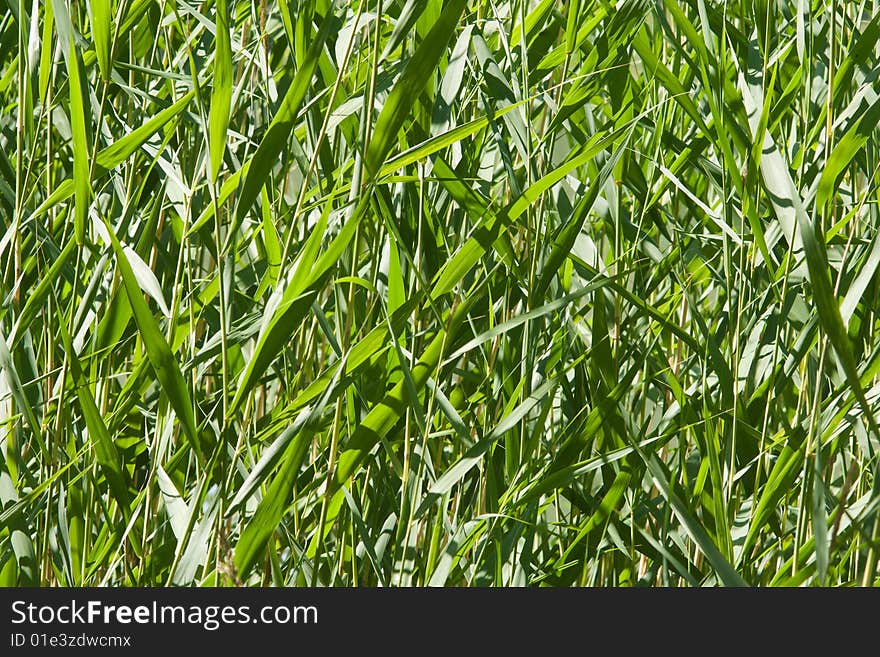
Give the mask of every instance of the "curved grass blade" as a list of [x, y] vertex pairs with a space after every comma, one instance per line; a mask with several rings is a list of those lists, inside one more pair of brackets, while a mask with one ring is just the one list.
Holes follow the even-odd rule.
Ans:
[[[195, 91], [190, 91], [173, 104], [153, 117], [141, 126], [129, 133], [101, 151], [97, 154], [92, 172], [92, 179], [97, 180], [124, 161], [139, 148], [154, 134], [184, 110], [194, 96]], [[75, 186], [74, 180], [68, 179], [59, 185], [33, 213], [32, 217], [38, 217], [74, 194]]]
[[92, 27], [92, 33], [99, 69], [104, 82], [109, 82], [111, 73], [111, 0], [90, 0], [89, 4]]
[[212, 182], [216, 182], [222, 165], [225, 150], [232, 95], [232, 55], [229, 31], [229, 14], [226, 0], [217, 0], [216, 7], [217, 12], [212, 93], [209, 118], [209, 146]]
[[[319, 402], [301, 414], [301, 421], [294, 422], [282, 435], [273, 447], [273, 455], [278, 453], [285, 443], [281, 467], [273, 479], [265, 496], [260, 502], [255, 513], [243, 530], [235, 550], [235, 563], [240, 576], [246, 576], [264, 550], [271, 536], [277, 528], [292, 495], [295, 479], [299, 472], [316, 429], [316, 423], [333, 397], [345, 367], [344, 357], [338, 367], [333, 381]], [[235, 500], [244, 500], [267, 474], [266, 470], [272, 462], [269, 458], [258, 463]]]
[[178, 363], [143, 298], [143, 294], [127, 257], [124, 249], [113, 231], [113, 227], [105, 219], [105, 223], [125, 290], [131, 306], [132, 313], [143, 341], [149, 361], [156, 376], [167, 396], [197, 457], [203, 460], [198, 433], [198, 429], [192, 402], [186, 381], [182, 374]]
[[311, 41], [308, 51], [267, 131], [250, 161], [250, 165], [242, 183], [241, 190], [237, 201], [236, 226], [240, 223], [256, 200], [272, 169], [277, 163], [280, 155], [287, 145], [289, 137], [294, 127], [294, 122], [308, 91], [326, 40], [339, 23], [332, 13], [335, 3], [331, 3], [316, 36]]
[[[472, 296], [458, 306], [449, 320], [447, 330], [440, 330], [423, 352], [417, 364], [412, 368], [410, 381], [401, 380], [387, 392], [382, 401], [374, 406], [352, 434], [344, 450], [340, 455], [328, 489], [324, 494], [330, 498], [324, 528], [324, 535], [332, 529], [345, 497], [341, 489], [349, 479], [363, 464], [372, 450], [395, 426], [409, 403], [420, 403], [416, 400], [408, 399], [410, 389], [414, 388], [419, 394], [426, 385], [429, 378], [438, 366], [445, 346], [453, 339], [477, 297]], [[315, 533], [307, 554], [313, 558], [323, 537]]]
[[820, 177], [816, 194], [816, 208], [824, 208], [834, 193], [839, 180], [845, 170], [856, 156], [865, 146], [872, 137], [880, 119], [880, 98], [869, 108], [844, 135], [835, 146]]
[[71, 40], [71, 51], [68, 57], [70, 112], [73, 152], [73, 175], [75, 202], [74, 229], [75, 240], [78, 245], [84, 244], [88, 211], [91, 193], [89, 153], [86, 134], [86, 107], [85, 103], [88, 98], [82, 76], [78, 50]]
[[451, 0], [444, 7], [440, 17], [420, 44], [406, 68], [389, 95], [377, 119], [364, 161], [370, 178], [375, 178], [381, 169], [389, 152], [398, 138], [398, 133], [404, 121], [416, 105], [419, 97], [429, 78], [437, 67], [449, 41], [467, 4], [467, 0]]

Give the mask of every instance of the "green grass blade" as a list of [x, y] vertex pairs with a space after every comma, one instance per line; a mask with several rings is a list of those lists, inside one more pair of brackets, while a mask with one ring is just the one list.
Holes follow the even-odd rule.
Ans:
[[90, 0], [89, 4], [92, 27], [92, 33], [99, 69], [104, 82], [109, 82], [111, 74], [111, 35], [112, 29], [111, 4], [110, 0]]
[[421, 43], [387, 99], [377, 119], [365, 158], [367, 170], [371, 177], [375, 177], [385, 163], [385, 159], [398, 138], [398, 132], [418, 101], [418, 97], [436, 68], [467, 4], [466, 0], [450, 0], [444, 7], [440, 17]]
[[143, 294], [124, 250], [110, 224], [105, 222], [120, 274], [138, 329], [140, 333], [152, 368], [170, 402], [197, 457], [202, 458], [198, 429], [189, 389], [180, 367], [165, 338], [160, 331], [152, 314], [143, 298]]
[[91, 192], [90, 179], [90, 161], [87, 143], [85, 117], [88, 97], [81, 72], [78, 50], [71, 41], [71, 51], [68, 58], [69, 68], [69, 83], [70, 111], [74, 165], [73, 172], [75, 203], [74, 232], [76, 243], [80, 245], [84, 244]]
[[209, 147], [211, 163], [211, 180], [216, 182], [221, 168], [225, 151], [232, 95], [232, 55], [229, 32], [229, 13], [226, 0], [217, 0], [216, 7], [217, 12], [213, 75], [213, 85], [210, 108], [209, 123]]
[[307, 93], [326, 41], [337, 24], [337, 20], [332, 14], [333, 4], [331, 3], [317, 33], [310, 41], [309, 49], [268, 129], [252, 159], [250, 165], [242, 183], [237, 201], [236, 222], [240, 223], [257, 198], [279, 156], [286, 145], [298, 113]]

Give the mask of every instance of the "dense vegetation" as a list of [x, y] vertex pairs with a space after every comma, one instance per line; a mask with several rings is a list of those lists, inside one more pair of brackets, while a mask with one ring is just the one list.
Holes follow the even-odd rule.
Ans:
[[277, 0], [7, 0], [0, 32], [0, 583], [87, 585], [868, 585], [878, 583], [880, 371], [878, 157], [880, 4], [875, 0]]

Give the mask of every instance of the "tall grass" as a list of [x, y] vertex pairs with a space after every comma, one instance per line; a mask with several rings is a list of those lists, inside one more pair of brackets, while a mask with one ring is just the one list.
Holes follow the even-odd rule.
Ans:
[[9, 0], [0, 22], [0, 585], [870, 585], [878, 583], [880, 544], [877, 411], [880, 394], [878, 155], [880, 3], [875, 0], [353, 0], [207, 0]]

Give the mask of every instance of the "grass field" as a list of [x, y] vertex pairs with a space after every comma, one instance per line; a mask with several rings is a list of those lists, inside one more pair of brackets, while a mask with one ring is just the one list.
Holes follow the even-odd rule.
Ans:
[[880, 113], [880, 3], [876, 0], [206, 0], [7, 0], [0, 22], [0, 585], [362, 585], [531, 586], [874, 585], [880, 583], [880, 430], [879, 131]]

